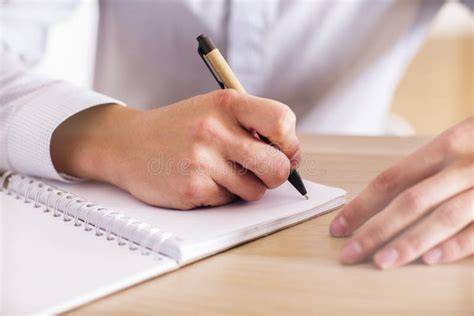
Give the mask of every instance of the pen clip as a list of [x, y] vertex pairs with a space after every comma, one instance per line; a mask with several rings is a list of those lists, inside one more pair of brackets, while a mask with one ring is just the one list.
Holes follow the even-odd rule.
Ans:
[[225, 89], [225, 85], [224, 84], [217, 75], [211, 66], [206, 58], [204, 53], [201, 47], [199, 45], [197, 51], [197, 52], [211, 73], [214, 78], [217, 82], [221, 89]]

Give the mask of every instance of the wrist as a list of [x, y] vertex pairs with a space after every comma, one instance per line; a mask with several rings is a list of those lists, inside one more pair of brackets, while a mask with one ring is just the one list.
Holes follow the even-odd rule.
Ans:
[[130, 131], [129, 126], [138, 111], [130, 108], [115, 104], [107, 104], [93, 107], [78, 113], [66, 120], [54, 131], [51, 142], [51, 157], [56, 170], [61, 173], [80, 178], [110, 182], [114, 183], [120, 161], [121, 153], [126, 147], [127, 135]]

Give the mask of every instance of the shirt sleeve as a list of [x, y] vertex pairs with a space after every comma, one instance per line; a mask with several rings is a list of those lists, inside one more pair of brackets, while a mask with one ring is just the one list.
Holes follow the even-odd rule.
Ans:
[[78, 87], [68, 82], [53, 80], [29, 72], [28, 68], [36, 63], [42, 56], [45, 44], [47, 28], [50, 23], [74, 9], [75, 5], [74, 1], [61, 1], [38, 2], [24, 1], [8, 1], [2, 5], [2, 10], [0, 17], [0, 170], [10, 170], [35, 176], [65, 181], [72, 179], [57, 172], [52, 162], [50, 150], [51, 137], [55, 129], [68, 118], [81, 111], [97, 105], [113, 103], [123, 104], [112, 98], [87, 89]]

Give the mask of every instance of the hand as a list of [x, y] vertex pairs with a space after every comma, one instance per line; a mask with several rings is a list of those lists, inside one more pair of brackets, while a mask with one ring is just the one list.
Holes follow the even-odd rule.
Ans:
[[[98, 106], [80, 113], [68, 119], [54, 132], [51, 147], [53, 162], [58, 171], [74, 176], [108, 182], [126, 190], [139, 199], [151, 205], [181, 209], [189, 209], [204, 205], [219, 205], [229, 202], [237, 196], [249, 202], [261, 198], [267, 188], [273, 188], [283, 183], [288, 177], [291, 165], [296, 166], [299, 160], [299, 145], [295, 132], [295, 115], [287, 106], [278, 102], [239, 93], [233, 90], [221, 90], [188, 99], [169, 106], [147, 111], [139, 111], [117, 105]], [[253, 130], [268, 137], [281, 151], [258, 140]]]
[[358, 263], [372, 256], [375, 263], [379, 268], [388, 268], [401, 266], [414, 260], [421, 256], [423, 261], [428, 264], [450, 262], [474, 254], [474, 118], [473, 116], [441, 134], [431, 142], [381, 174], [337, 215], [330, 226], [330, 231], [333, 236], [347, 236], [359, 229], [347, 242], [341, 253], [342, 262], [348, 264]]

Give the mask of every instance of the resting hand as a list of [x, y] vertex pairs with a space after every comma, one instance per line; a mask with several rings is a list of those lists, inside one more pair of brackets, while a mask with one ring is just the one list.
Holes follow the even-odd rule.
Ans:
[[330, 231], [333, 236], [348, 236], [358, 229], [348, 241], [340, 254], [343, 263], [350, 264], [361, 262], [372, 256], [376, 265], [381, 268], [397, 267], [410, 262], [421, 256], [423, 261], [428, 264], [450, 262], [474, 254], [474, 117], [471, 117], [443, 133], [429, 143], [394, 166], [383, 172], [337, 215], [331, 224]]
[[[229, 202], [237, 196], [248, 201], [259, 199], [267, 188], [273, 188], [283, 183], [288, 177], [291, 165], [297, 165], [299, 158], [299, 146], [295, 131], [295, 114], [285, 105], [275, 101], [242, 94], [232, 90], [221, 90], [188, 99], [172, 105], [148, 111], [139, 111], [117, 105], [98, 106], [80, 113], [68, 119], [54, 132], [51, 147], [53, 162], [58, 171], [78, 177], [109, 182], [126, 190], [139, 199], [152, 205], [182, 209], [188, 209], [204, 205], [219, 205]], [[268, 137], [281, 151], [256, 139], [252, 134], [253, 130]]]

